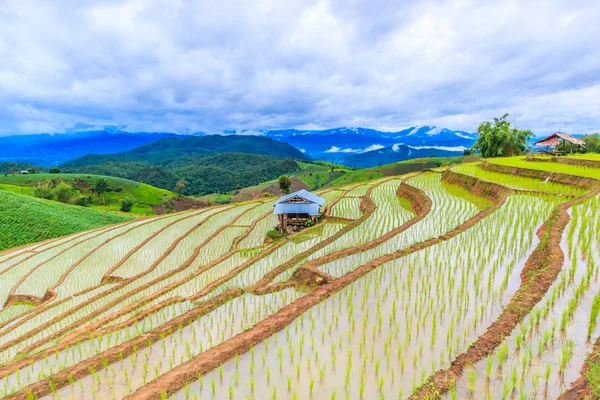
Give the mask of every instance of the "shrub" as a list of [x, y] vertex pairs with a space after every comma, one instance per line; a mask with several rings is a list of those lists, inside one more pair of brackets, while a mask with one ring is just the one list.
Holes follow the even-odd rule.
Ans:
[[120, 210], [123, 212], [130, 212], [132, 207], [134, 203], [132, 199], [128, 198], [122, 198], [124, 199], [120, 199]]

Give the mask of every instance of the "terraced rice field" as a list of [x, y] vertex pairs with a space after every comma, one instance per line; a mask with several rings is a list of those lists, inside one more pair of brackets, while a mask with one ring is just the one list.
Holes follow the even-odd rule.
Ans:
[[[272, 214], [274, 200], [268, 198], [122, 223], [0, 253], [0, 397], [16, 399], [154, 399], [250, 399], [470, 398], [475, 399], [594, 398], [594, 363], [600, 351], [598, 268], [600, 264], [600, 185], [589, 165], [573, 167], [568, 175], [557, 171], [571, 165], [516, 159], [496, 161], [502, 168], [480, 164], [457, 165], [446, 171], [416, 173], [323, 190], [323, 217], [318, 224], [274, 242], [264, 240], [278, 221]], [[545, 181], [544, 173], [552, 173], [552, 182]], [[518, 168], [507, 174], [502, 167]]]

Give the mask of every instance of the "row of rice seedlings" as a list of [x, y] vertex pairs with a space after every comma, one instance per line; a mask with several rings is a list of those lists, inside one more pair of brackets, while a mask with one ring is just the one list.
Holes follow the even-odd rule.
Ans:
[[[161, 229], [165, 228], [169, 224], [182, 218], [186, 218], [193, 214], [196, 216], [190, 219], [196, 222], [207, 217], [217, 210], [210, 210], [191, 213], [179, 214], [169, 217], [165, 217], [157, 219], [153, 222], [136, 229], [119, 238], [118, 240], [110, 242], [103, 246], [88, 257], [66, 276], [63, 282], [55, 289], [59, 300], [88, 289], [101, 283], [105, 274], [137, 246], [144, 242], [147, 238]], [[163, 232], [178, 232], [182, 226], [176, 224]], [[143, 265], [148, 265], [152, 263], [148, 259]], [[152, 243], [146, 243], [147, 247]]]
[[268, 212], [273, 212], [273, 202], [274, 201], [270, 200], [250, 210], [240, 217], [235, 223], [235, 225], [240, 226], [250, 226], [252, 222], [258, 219]]
[[[101, 353], [147, 332], [168, 322], [172, 319], [190, 310], [194, 307], [189, 301], [170, 305], [129, 326], [120, 329], [99, 334], [92, 332], [77, 343], [61, 351], [57, 351], [18, 370], [14, 373], [0, 378], [0, 397], [12, 394], [35, 382], [45, 379], [67, 368]], [[54, 341], [51, 345], [58, 344]]]
[[352, 219], [358, 219], [362, 214], [360, 207], [361, 201], [362, 203], [362, 198], [358, 197], [344, 197], [334, 205], [331, 209], [331, 215], [337, 217], [347, 218]]
[[[393, 180], [378, 185], [374, 187], [371, 193], [371, 197], [377, 207], [371, 216], [369, 217], [358, 226], [345, 234], [332, 243], [317, 251], [307, 258], [307, 260], [313, 260], [329, 253], [369, 242], [400, 226], [413, 217], [414, 213], [408, 209], [402, 201], [396, 194], [397, 189], [401, 182], [400, 180]], [[281, 281], [286, 280], [293, 271], [287, 274], [278, 278], [277, 281]]]
[[469, 396], [482, 399], [509, 398], [531, 399], [556, 398], [578, 377], [587, 353], [594, 346], [590, 340], [600, 333], [597, 325], [600, 306], [600, 295], [598, 277], [600, 262], [600, 198], [598, 196], [573, 209], [573, 217], [566, 230], [561, 247], [565, 253], [565, 263], [560, 274], [543, 299], [501, 345], [494, 354], [466, 370], [455, 387], [445, 398], [452, 398]]
[[[128, 283], [119, 289], [82, 306], [80, 305], [81, 299], [74, 301], [68, 301], [59, 306], [50, 308], [36, 315], [23, 324], [0, 337], [0, 343], [5, 343], [18, 337], [41, 324], [51, 320], [60, 314], [68, 310], [67, 315], [50, 326], [4, 351], [0, 352], [0, 361], [12, 358], [16, 352], [25, 347], [40, 340], [53, 333], [69, 327], [80, 329], [102, 317], [136, 302], [172, 281], [173, 277], [169, 280], [162, 279], [163, 275], [171, 271], [176, 266], [180, 266], [194, 255], [194, 249], [218, 229], [223, 226], [250, 206], [245, 205], [230, 209], [209, 220], [182, 240], [175, 249], [150, 272]], [[80, 320], [101, 307], [115, 300], [119, 302], [109, 310], [100, 314], [90, 321], [81, 324]], [[158, 280], [158, 282], [144, 290], [133, 295], [127, 295], [133, 290], [153, 280]], [[180, 272], [175, 276], [180, 279], [189, 273], [188, 269]]]
[[94, 231], [77, 237], [73, 241], [69, 241], [48, 249], [48, 250], [28, 256], [29, 258], [17, 260], [11, 259], [0, 265], [0, 271], [4, 271], [0, 276], [2, 283], [0, 286], [0, 305], [3, 305], [9, 295], [11, 290], [15, 284], [34, 268], [39, 265], [56, 256], [70, 247], [77, 246], [94, 236], [103, 233]]
[[325, 208], [339, 197], [343, 192], [342, 190], [334, 190], [324, 193], [318, 195], [325, 200], [325, 203], [321, 206], [323, 210]]
[[258, 260], [246, 269], [242, 271], [229, 281], [225, 282], [201, 300], [207, 300], [231, 288], [245, 288], [254, 284], [264, 277], [266, 274], [295, 256], [305, 251], [338, 232], [345, 225], [340, 223], [327, 222], [318, 226], [320, 235], [315, 236], [308, 230], [298, 236], [306, 235], [308, 237], [297, 241], [288, 241], [283, 245], [265, 257]]
[[261, 296], [245, 295], [232, 300], [205, 316], [200, 317], [189, 326], [179, 325], [170, 335], [166, 335], [146, 348], [141, 349], [130, 356], [111, 365], [107, 364], [102, 371], [96, 371], [81, 380], [55, 392], [51, 398], [58, 399], [102, 398], [109, 399], [121, 399], [143, 385], [191, 359], [200, 353], [232, 337], [271, 315], [300, 296], [293, 288], [284, 291]]
[[503, 165], [522, 168], [546, 171], [550, 172], [567, 174], [598, 179], [600, 179], [600, 169], [596, 168], [563, 164], [555, 163], [526, 161], [524, 156], [520, 156], [516, 157], [510, 157], [489, 159], [488, 161], [495, 164]]
[[[211, 212], [201, 214], [195, 217], [184, 220], [168, 228], [153, 238], [143, 247], [137, 251], [116, 270], [111, 274], [118, 277], [129, 278], [143, 271], [140, 267], [144, 265], [149, 266], [157, 259], [166, 252], [168, 248], [172, 245], [173, 239], [192, 228], [213, 213], [222, 210], [222, 207]], [[223, 226], [218, 222], [218, 218], [214, 218], [207, 221], [205, 224], [213, 223], [216, 225]]]
[[[45, 294], [47, 290], [57, 284], [62, 275], [73, 265], [97, 247], [103, 244], [121, 234], [133, 228], [134, 230], [130, 233], [140, 230], [146, 237], [152, 230], [148, 229], [148, 225], [155, 225], [153, 224], [142, 225], [147, 221], [140, 220], [130, 224], [124, 225], [89, 239], [59, 255], [59, 256], [48, 261], [42, 266], [31, 273], [16, 289], [15, 294], [30, 295], [41, 297]], [[161, 219], [156, 223], [166, 225], [165, 220]], [[121, 236], [118, 241], [122, 240]]]
[[353, 188], [348, 192], [347, 196], [364, 197], [367, 193], [368, 189], [372, 186], [377, 184], [379, 182], [375, 181], [371, 181], [371, 182], [361, 185], [359, 185]]
[[535, 231], [547, 217], [554, 205], [551, 200], [515, 195], [501, 209], [470, 229], [449, 240], [379, 267], [305, 313], [287, 328], [238, 358], [232, 360], [181, 390], [173, 397], [178, 399], [313, 398], [405, 398], [434, 371], [446, 366], [474, 340], [499, 313], [518, 286], [519, 274], [536, 243]]
[[[335, 260], [320, 266], [320, 270], [334, 276], [340, 276], [378, 257], [389, 254], [412, 245], [440, 235], [456, 227], [478, 213], [479, 209], [476, 204], [466, 198], [448, 192], [442, 183], [440, 174], [424, 174], [411, 179], [407, 183], [423, 190], [428, 195], [432, 202], [432, 209], [423, 219], [403, 232], [387, 241], [371, 249]], [[347, 247], [352, 246], [352, 242], [348, 242]], [[382, 224], [382, 222], [372, 221], [376, 224]]]
[[579, 196], [586, 192], [585, 189], [570, 185], [566, 185], [538, 179], [494, 172], [481, 169], [478, 164], [461, 164], [452, 167], [452, 170], [459, 173], [476, 177], [483, 180], [497, 183], [510, 188], [524, 190], [561, 194]]
[[[116, 324], [120, 322], [125, 321], [132, 316], [149, 308], [155, 303], [172, 298], [175, 296], [190, 297], [196, 294], [213, 280], [223, 276], [219, 274], [225, 273], [224, 268], [214, 269], [214, 267], [201, 274], [191, 279], [187, 282], [179, 285], [157, 298], [155, 301], [142, 305], [129, 313], [117, 318], [113, 320], [111, 324]], [[214, 238], [205, 246], [201, 250], [189, 269], [192, 272], [217, 259], [229, 251], [233, 241], [247, 229], [240, 227], [228, 227], [219, 235]], [[175, 283], [175, 280], [169, 280], [170, 283]], [[155, 291], [161, 288], [155, 287]], [[195, 291], [191, 291], [197, 288], [199, 288]]]
[[[37, 243], [30, 244], [22, 247], [8, 249], [0, 251], [0, 271], [2, 271], [12, 264], [21, 261], [37, 252], [42, 252], [49, 248], [58, 246], [68, 241], [72, 241], [84, 235], [88, 235], [93, 232], [98, 233], [112, 228], [112, 226], [103, 226], [105, 227], [95, 229], [90, 231], [83, 231], [74, 234]], [[8, 261], [12, 263], [4, 263]]]
[[264, 244], [266, 235], [268, 231], [272, 229], [277, 225], [278, 221], [277, 215], [272, 214], [257, 222], [254, 228], [247, 237], [240, 241], [238, 247], [241, 249], [245, 249], [254, 248], [260, 246]]

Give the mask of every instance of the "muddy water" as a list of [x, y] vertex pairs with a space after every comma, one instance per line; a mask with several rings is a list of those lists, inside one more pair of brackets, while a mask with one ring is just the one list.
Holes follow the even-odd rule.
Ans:
[[[186, 302], [169, 306], [147, 317], [135, 324], [113, 332], [109, 332], [99, 337], [85, 338], [78, 344], [72, 346], [68, 349], [50, 355], [39, 361], [35, 362], [13, 374], [0, 378], [0, 397], [47, 377], [57, 372], [135, 337], [163, 324], [194, 307], [191, 303]], [[49, 341], [48, 347], [57, 344]]]
[[[577, 379], [586, 356], [593, 346], [593, 342], [587, 339], [591, 305], [594, 297], [598, 295], [600, 288], [598, 275], [600, 262], [600, 242], [597, 230], [598, 220], [595, 216], [592, 208], [582, 209], [587, 212], [572, 220], [566, 229], [561, 246], [565, 256], [565, 263], [561, 272], [557, 279], [540, 302], [491, 357], [483, 360], [472, 368], [467, 369], [457, 383], [456, 392], [458, 398], [477, 398], [499, 399], [503, 398], [554, 399], [569, 387], [570, 383]], [[574, 301], [576, 289], [583, 287], [583, 293], [577, 304], [572, 318], [567, 325], [565, 331], [561, 332], [562, 317], [570, 302]], [[505, 350], [508, 359], [500, 367], [499, 356]], [[567, 238], [571, 230], [573, 237], [573, 247], [570, 252]], [[567, 361], [562, 374], [559, 368], [564, 356]], [[591, 336], [594, 340], [600, 332], [597, 326]], [[589, 287], [584, 284], [589, 272], [591, 277]], [[517, 337], [521, 337], [522, 344], [517, 348]], [[452, 398], [453, 394], [449, 393], [445, 398]], [[572, 345], [572, 351], [568, 352], [568, 347]], [[600, 200], [595, 198], [596, 207]], [[584, 219], [586, 228], [582, 228]], [[553, 305], [552, 297], [556, 299]], [[563, 348], [568, 354], [563, 354]]]
[[181, 329], [175, 328], [173, 335], [166, 336], [146, 349], [141, 349], [135, 354], [109, 366], [102, 370], [56, 392], [54, 398], [67, 398], [86, 399], [90, 398], [120, 399], [150, 381], [192, 358], [197, 354], [248, 328], [300, 296], [293, 288], [284, 291], [263, 296], [246, 295], [236, 298], [205, 316], [198, 319], [189, 326]]
[[[218, 369], [176, 394], [174, 398], [244, 399], [249, 398], [330, 398], [335, 392], [336, 398], [365, 398], [384, 397], [405, 398], [433, 371], [445, 366], [484, 330], [498, 315], [519, 284], [518, 276], [528, 255], [537, 243], [533, 233], [551, 209], [543, 206], [543, 201], [528, 201], [524, 207], [519, 201], [520, 197], [483, 223], [449, 241], [380, 267], [301, 316], [285, 330], [276, 334], [250, 352], [226, 363], [222, 371]], [[532, 211], [544, 210], [537, 224], [530, 225], [532, 218], [515, 218], [515, 210], [523, 207]], [[518, 242], [509, 241], [500, 246], [496, 243], [499, 232], [526, 239]], [[513, 229], [512, 223], [520, 222], [519, 229]]]

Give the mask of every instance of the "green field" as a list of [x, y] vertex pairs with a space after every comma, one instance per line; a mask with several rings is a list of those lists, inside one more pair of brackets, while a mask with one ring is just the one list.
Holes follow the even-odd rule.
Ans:
[[83, 207], [68, 205], [56, 202], [43, 200], [0, 190], [0, 250], [70, 234], [132, 219], [129, 217]]
[[47, 174], [18, 175], [12, 175], [0, 176], [0, 189], [11, 191], [11, 192], [33, 196], [35, 187], [40, 183], [59, 178], [63, 180], [67, 183], [71, 183], [74, 178], [78, 178], [87, 183], [93, 186], [98, 179], [104, 179], [112, 190], [104, 195], [106, 206], [102, 198], [92, 193], [87, 193], [91, 198], [92, 202], [89, 207], [100, 210], [118, 212], [120, 208], [120, 200], [124, 198], [129, 198], [133, 200], [134, 204], [130, 212], [131, 214], [142, 215], [154, 215], [155, 213], [151, 206], [156, 206], [161, 204], [161, 200], [165, 197], [173, 197], [177, 195], [167, 190], [156, 188], [149, 185], [125, 179], [106, 176], [83, 174]]
[[[30, 245], [0, 254], [0, 396], [12, 399], [266, 399], [556, 399], [567, 390], [579, 390], [572, 382], [592, 379], [582, 369], [600, 356], [600, 181], [586, 180], [585, 190], [574, 186], [580, 182], [568, 176], [555, 177], [562, 184], [546, 183], [546, 173], [524, 178], [528, 171], [488, 172], [473, 157], [432, 161], [428, 159], [382, 166], [380, 170], [345, 173], [357, 181], [316, 191], [325, 201], [316, 225], [284, 235], [273, 235], [278, 218], [273, 212], [275, 198], [258, 196], [252, 200], [135, 220], [129, 223], [107, 226], [40, 245]], [[17, 231], [42, 232], [48, 223], [28, 225], [47, 213], [48, 204], [64, 208], [50, 217], [62, 225], [68, 210], [96, 212], [2, 192], [8, 197], [0, 202], [11, 206], [0, 211], [16, 216], [7, 222]], [[590, 170], [561, 164], [569, 175], [589, 176]], [[485, 161], [508, 165], [524, 163], [521, 157]], [[526, 162], [549, 172], [555, 163]], [[388, 175], [397, 170], [411, 171], [401, 175]], [[369, 181], [369, 173], [381, 175]]]
[[461, 163], [466, 157], [461, 156], [457, 157], [422, 158], [403, 161], [369, 168], [361, 169], [345, 174], [329, 182], [329, 186], [337, 186], [367, 181], [388, 176], [400, 175], [423, 170], [436, 168]]

